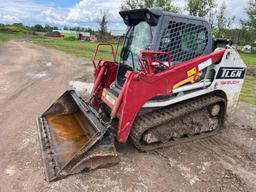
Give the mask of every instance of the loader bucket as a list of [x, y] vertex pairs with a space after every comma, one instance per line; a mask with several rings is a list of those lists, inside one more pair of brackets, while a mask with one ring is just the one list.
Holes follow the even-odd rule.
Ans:
[[77, 95], [73, 90], [64, 93], [42, 116], [37, 119], [37, 124], [39, 131], [39, 137], [41, 144], [42, 157], [45, 165], [45, 173], [47, 181], [53, 181], [71, 174], [74, 174], [82, 171], [105, 167], [118, 163], [119, 159], [116, 152], [114, 144], [114, 140], [107, 128], [98, 118], [96, 111], [80, 98]]

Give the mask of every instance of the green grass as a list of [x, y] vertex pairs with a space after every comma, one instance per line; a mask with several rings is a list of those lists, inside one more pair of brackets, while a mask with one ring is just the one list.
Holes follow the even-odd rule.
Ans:
[[246, 63], [247, 67], [252, 68], [256, 68], [256, 53], [251, 54], [247, 53], [244, 53], [240, 52], [240, 55], [244, 62]]
[[[256, 77], [247, 75], [245, 78], [245, 81], [242, 90], [240, 99], [245, 102], [256, 105]], [[240, 55], [243, 60], [247, 66], [247, 67], [251, 69], [256, 70], [256, 53], [254, 52], [253, 54], [240, 52]]]
[[[73, 55], [82, 57], [91, 58], [93, 54], [96, 47], [97, 43], [93, 42], [89, 42], [73, 40], [61, 39], [56, 39], [48, 38], [44, 36], [39, 36], [25, 35], [22, 33], [0, 33], [0, 46], [3, 45], [3, 42], [11, 39], [22, 38], [26, 38], [30, 39], [34, 42], [44, 46], [60, 50]], [[100, 47], [100, 49], [96, 59], [99, 60], [101, 59], [106, 60], [112, 60], [112, 55], [110, 50], [108, 46], [102, 46], [104, 47]], [[76, 34], [64, 34], [65, 38], [72, 37], [76, 37]], [[116, 50], [116, 44], [113, 44], [113, 45]], [[119, 51], [120, 53], [120, 49], [119, 47]]]
[[246, 78], [243, 86], [242, 91], [240, 98], [242, 101], [256, 105], [256, 77], [250, 76], [246, 76]]
[[[96, 47], [97, 43], [92, 42], [78, 41], [71, 41], [64, 39], [52, 39], [48, 38], [44, 39], [39, 38], [33, 40], [34, 42], [44, 46], [57, 49], [77, 56], [89, 58], [92, 58], [92, 56]], [[100, 48], [99, 53], [97, 57], [97, 60], [101, 59], [106, 60], [112, 60], [112, 56], [110, 50], [108, 46], [104, 46]], [[116, 47], [116, 45], [112, 45], [114, 46], [115, 49]]]
[[66, 37], [76, 37], [77, 39], [78, 35], [74, 33], [62, 33], [66, 39]]
[[69, 40], [73, 41], [77, 41], [78, 39], [78, 34], [70, 33], [62, 33], [64, 36], [64, 40], [68, 40], [71, 41]]
[[22, 38], [26, 36], [22, 33], [0, 33], [0, 46], [2, 46], [5, 40], [6, 41], [11, 39]]

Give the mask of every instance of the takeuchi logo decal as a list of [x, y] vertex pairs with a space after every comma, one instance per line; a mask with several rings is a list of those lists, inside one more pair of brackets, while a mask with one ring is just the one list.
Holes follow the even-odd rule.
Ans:
[[225, 67], [221, 67], [220, 70], [219, 70], [216, 78], [219, 79], [243, 79], [245, 74], [245, 68], [237, 68]]
[[229, 80], [227, 81], [221, 81], [220, 83], [223, 85], [231, 85], [238, 84], [241, 82], [237, 80], [231, 81], [233, 80]]

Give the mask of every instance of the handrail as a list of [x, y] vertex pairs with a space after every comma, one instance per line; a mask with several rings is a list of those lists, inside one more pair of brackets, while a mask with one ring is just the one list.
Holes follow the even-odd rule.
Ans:
[[[140, 52], [138, 56], [138, 59], [142, 68], [146, 74], [147, 73], [152, 74], [153, 72], [152, 62], [157, 62], [162, 63], [156, 59], [152, 59], [153, 55], [167, 55], [168, 57], [168, 67], [171, 67], [171, 62], [170, 53], [168, 52], [159, 52], [151, 50], [144, 50], [140, 51]], [[146, 57], [146, 59], [145, 59], [148, 64], [148, 67], [147, 67], [143, 64], [142, 57], [144, 54]]]
[[117, 58], [115, 56], [116, 54], [114, 50], [113, 45], [109, 43], [98, 43], [96, 46], [96, 48], [93, 55], [92, 60], [95, 70], [97, 66], [96, 67], [96, 62], [95, 61], [97, 60], [95, 60], [99, 50], [100, 45], [101, 46], [110, 46], [111, 48], [112, 55], [113, 57], [113, 61], [116, 62], [115, 58]]

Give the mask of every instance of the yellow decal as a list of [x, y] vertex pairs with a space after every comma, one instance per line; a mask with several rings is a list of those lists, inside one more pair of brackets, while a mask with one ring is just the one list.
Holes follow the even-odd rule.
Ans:
[[185, 84], [189, 83], [193, 83], [194, 81], [194, 76], [192, 76], [188, 78], [181, 81], [177, 83], [173, 86], [173, 89], [177, 88]]
[[104, 97], [106, 97], [106, 92], [104, 90], [102, 93], [103, 98]]
[[202, 72], [198, 72], [200, 73], [195, 73], [195, 74], [177, 83], [173, 86], [173, 89], [177, 88], [188, 83], [193, 83], [198, 80], [198, 79], [202, 74]]
[[189, 77], [193, 75], [197, 72], [196, 67], [193, 68], [187, 71], [187, 76]]

